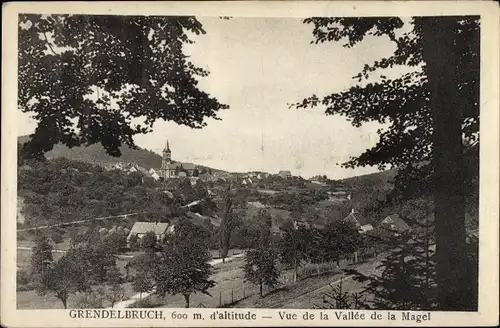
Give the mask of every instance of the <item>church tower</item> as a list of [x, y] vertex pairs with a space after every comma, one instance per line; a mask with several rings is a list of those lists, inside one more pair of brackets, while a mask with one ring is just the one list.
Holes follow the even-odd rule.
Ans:
[[164, 161], [168, 164], [172, 163], [171, 162], [171, 151], [169, 147], [169, 143], [167, 139], [165, 148], [163, 150], [163, 161]]
[[170, 177], [169, 164], [171, 164], [171, 151], [169, 147], [169, 144], [168, 139], [162, 153], [162, 163], [160, 171], [164, 179], [168, 179]]

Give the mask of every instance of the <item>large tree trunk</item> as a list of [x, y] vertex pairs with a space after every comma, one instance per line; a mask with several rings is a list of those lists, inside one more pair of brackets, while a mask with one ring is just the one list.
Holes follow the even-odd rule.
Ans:
[[183, 295], [185, 299], [185, 308], [189, 308], [190, 304], [190, 294], [183, 294]]
[[423, 58], [426, 65], [433, 125], [433, 137], [434, 205], [437, 263], [436, 268], [438, 287], [438, 301], [440, 310], [463, 310], [468, 309], [469, 299], [473, 295], [467, 295], [468, 281], [463, 269], [465, 252], [465, 209], [462, 131], [461, 133], [463, 105], [457, 95], [458, 89], [458, 55], [455, 50], [453, 41], [458, 17], [423, 18]]

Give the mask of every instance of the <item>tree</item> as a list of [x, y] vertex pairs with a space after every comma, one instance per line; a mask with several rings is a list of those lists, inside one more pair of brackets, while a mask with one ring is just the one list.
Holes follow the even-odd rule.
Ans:
[[443, 310], [471, 310], [471, 297], [467, 294], [471, 279], [462, 269], [464, 265], [465, 243], [464, 205], [465, 201], [463, 158], [464, 148], [479, 147], [479, 18], [467, 16], [448, 16], [444, 17], [413, 17], [409, 23], [412, 28], [408, 33], [398, 31], [406, 23], [398, 17], [350, 18], [308, 18], [303, 22], [314, 25], [313, 33], [316, 43], [347, 40], [346, 47], [351, 47], [363, 40], [366, 35], [386, 36], [395, 43], [396, 49], [393, 55], [365, 66], [360, 74], [354, 77], [360, 82], [366, 81], [381, 70], [398, 65], [405, 65], [413, 69], [399, 78], [390, 79], [382, 75], [379, 81], [353, 86], [349, 90], [329, 95], [320, 100], [316, 95], [306, 99], [296, 107], [303, 108], [321, 104], [327, 107], [326, 115], [341, 114], [349, 118], [356, 127], [371, 120], [390, 124], [387, 130], [379, 130], [380, 138], [376, 146], [343, 165], [350, 167], [370, 165], [376, 165], [381, 169], [389, 166], [398, 168], [395, 191], [404, 197], [417, 193], [432, 194], [435, 202], [437, 277], [439, 289], [439, 307]]
[[150, 251], [154, 252], [156, 248], [157, 243], [157, 239], [155, 233], [152, 231], [150, 231], [146, 233], [141, 240], [141, 244], [143, 249], [147, 250], [145, 251]]
[[319, 254], [317, 256], [324, 261], [328, 261], [335, 260], [339, 266], [341, 257], [354, 253], [358, 248], [360, 244], [360, 237], [357, 229], [347, 222], [342, 220], [340, 221], [336, 221], [326, 226], [322, 231], [319, 239], [318, 250]]
[[186, 309], [190, 306], [190, 298], [191, 294], [199, 292], [211, 296], [207, 290], [215, 285], [215, 281], [209, 278], [213, 272], [213, 266], [209, 264], [210, 254], [206, 245], [205, 241], [192, 238], [196, 233], [196, 226], [188, 223], [183, 223], [179, 230], [177, 226], [172, 236], [168, 236], [166, 243], [163, 246], [159, 259], [159, 263], [155, 272], [156, 288], [157, 294], [165, 296], [167, 293], [173, 295], [180, 294], [184, 296]]
[[109, 285], [105, 292], [104, 296], [106, 300], [107, 300], [111, 303], [111, 307], [114, 307], [115, 303], [120, 301], [124, 298], [125, 291], [124, 287], [119, 284], [115, 283]]
[[[392, 246], [387, 257], [383, 259], [377, 269], [380, 273], [372, 274], [368, 276], [352, 270], [347, 270], [348, 273], [354, 274], [354, 279], [364, 284], [363, 292], [373, 296], [373, 309], [380, 309], [417, 310], [432, 310], [436, 308], [435, 268], [434, 267], [434, 253], [430, 248], [424, 249], [425, 246], [420, 239], [407, 235], [396, 237], [391, 237]], [[423, 256], [426, 252], [428, 256]]]
[[90, 287], [82, 263], [74, 252], [69, 251], [56, 261], [53, 264], [48, 270], [44, 272], [36, 287], [37, 291], [41, 296], [48, 292], [54, 294], [62, 302], [65, 309], [67, 308], [67, 301], [69, 296], [78, 292], [84, 292], [88, 291]]
[[259, 231], [258, 247], [266, 246], [265, 247], [269, 246], [271, 239], [272, 217], [270, 213], [267, 209], [263, 208], [258, 211], [256, 219]]
[[127, 246], [126, 235], [118, 233], [119, 232], [113, 232], [105, 236], [105, 237], [104, 241], [108, 250], [109, 249], [110, 250], [112, 254], [119, 254], [123, 252]]
[[112, 250], [106, 242], [104, 238], [97, 232], [97, 229], [90, 229], [86, 234], [83, 241], [70, 249], [71, 254], [80, 261], [83, 269], [88, 280], [93, 283], [103, 283], [107, 281], [108, 276], [108, 272], [116, 267], [116, 258]]
[[362, 292], [360, 293], [352, 293], [346, 292], [343, 288], [343, 279], [342, 277], [337, 285], [330, 283], [331, 291], [329, 292], [323, 293], [323, 306], [317, 306], [317, 308], [328, 309], [363, 309], [367, 308], [364, 297]]
[[221, 210], [221, 221], [219, 233], [219, 237], [220, 255], [222, 258], [224, 263], [231, 245], [231, 237], [234, 230], [237, 226], [238, 222], [238, 214], [235, 210], [235, 206], [239, 205], [234, 203], [238, 202], [231, 193], [231, 184], [229, 184], [226, 190]]
[[53, 247], [50, 243], [48, 238], [42, 234], [37, 234], [35, 241], [35, 245], [32, 249], [31, 261], [31, 265], [32, 273], [35, 278], [43, 276], [43, 274], [49, 270], [50, 266], [53, 261], [53, 257], [52, 253]]
[[[31, 139], [23, 148], [30, 155], [49, 152], [55, 144], [61, 143], [69, 147], [101, 143], [110, 155], [120, 156], [120, 147], [124, 144], [134, 147], [133, 135], [149, 132], [157, 119], [169, 120], [193, 128], [200, 128], [206, 125], [205, 118], [215, 118], [219, 110], [229, 108], [197, 87], [197, 78], [207, 76], [207, 71], [192, 64], [184, 53], [183, 45], [192, 43], [187, 34], [206, 34], [197, 18], [190, 16], [121, 16], [99, 15], [48, 15], [24, 14], [19, 17], [19, 106], [23, 112], [32, 112], [39, 123]], [[133, 124], [135, 118], [145, 117], [144, 124]], [[77, 121], [77, 133], [73, 128], [73, 121]]]
[[139, 250], [140, 247], [139, 238], [137, 234], [135, 234], [130, 237], [129, 242], [130, 249], [133, 251], [135, 251]]
[[295, 283], [297, 279], [298, 270], [302, 262], [308, 259], [309, 247], [312, 241], [312, 234], [303, 225], [299, 225], [297, 228], [293, 227], [287, 228], [280, 242], [281, 259], [282, 263], [287, 264], [292, 266], [294, 270], [293, 279]]
[[263, 297], [263, 286], [265, 285], [270, 288], [274, 288], [278, 284], [279, 272], [277, 266], [277, 254], [273, 249], [266, 247], [262, 247], [247, 252], [244, 266], [245, 280], [259, 286], [259, 293], [260, 297]]
[[151, 275], [143, 271], [140, 271], [135, 275], [133, 280], [132, 283], [133, 290], [140, 293], [140, 297], [142, 300], [142, 293], [147, 293], [151, 292], [154, 288], [155, 283]]

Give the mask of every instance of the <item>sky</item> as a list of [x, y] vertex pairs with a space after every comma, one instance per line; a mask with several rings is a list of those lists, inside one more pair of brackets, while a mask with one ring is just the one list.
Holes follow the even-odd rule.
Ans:
[[[200, 88], [231, 108], [219, 112], [220, 121], [209, 119], [204, 129], [194, 130], [171, 122], [157, 121], [153, 127], [153, 132], [134, 137], [138, 146], [160, 153], [168, 139], [174, 160], [204, 165], [233, 172], [262, 171], [273, 173], [283, 170], [289, 170], [295, 175], [309, 177], [320, 174], [335, 179], [375, 172], [375, 168], [344, 169], [340, 164], [374, 146], [378, 139], [376, 132], [381, 126], [374, 122], [355, 129], [343, 116], [326, 116], [323, 108], [302, 110], [290, 109], [288, 104], [296, 102], [314, 94], [321, 96], [345, 90], [356, 83], [352, 78], [361, 71], [362, 67], [391, 54], [394, 48], [388, 39], [377, 37], [368, 37], [361, 43], [349, 49], [336, 42], [321, 44], [311, 44], [313, 26], [304, 24], [297, 18], [234, 18], [227, 20], [211, 17], [198, 17], [207, 34], [191, 37], [196, 43], [186, 46], [186, 51], [193, 63], [208, 70], [210, 76], [200, 79]], [[18, 135], [30, 134], [37, 124], [26, 114], [19, 112]], [[390, 74], [384, 71], [384, 75], [402, 74], [395, 70]]]

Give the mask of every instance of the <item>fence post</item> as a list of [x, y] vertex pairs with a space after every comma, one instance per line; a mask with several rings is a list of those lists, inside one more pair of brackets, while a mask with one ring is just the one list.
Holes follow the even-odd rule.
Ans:
[[219, 306], [222, 306], [222, 292], [220, 292], [219, 295]]
[[234, 291], [235, 290], [231, 289], [231, 304], [235, 303], [234, 302]]
[[245, 287], [243, 283], [243, 298], [245, 298]]

